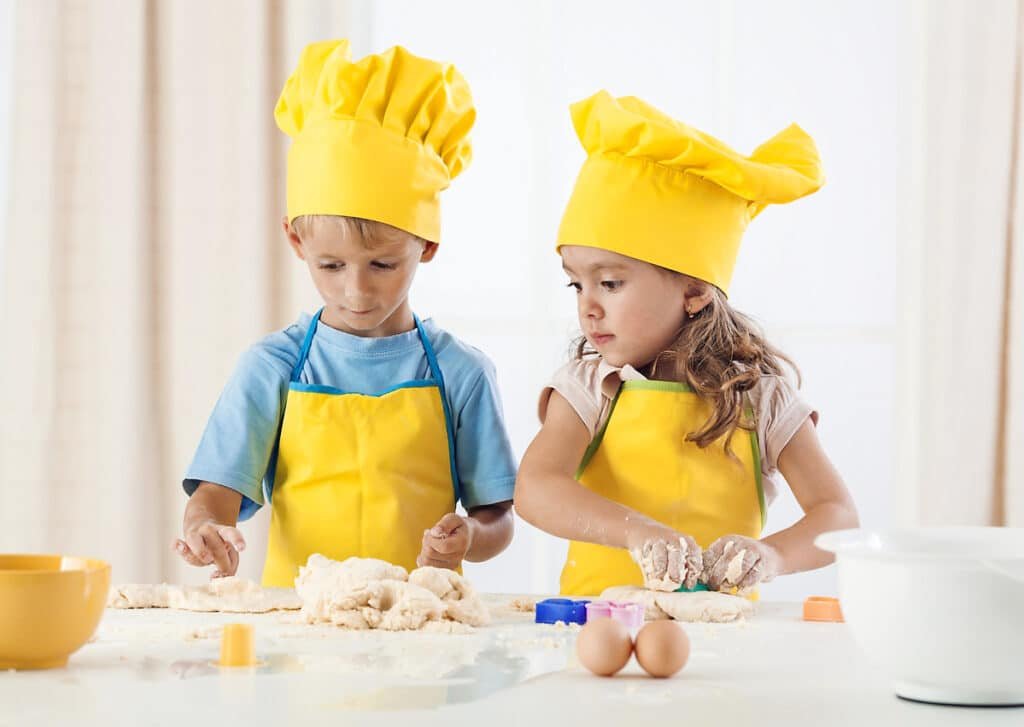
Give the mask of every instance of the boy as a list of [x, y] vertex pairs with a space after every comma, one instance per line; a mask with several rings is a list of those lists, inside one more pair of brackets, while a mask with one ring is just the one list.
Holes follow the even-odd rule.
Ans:
[[[320, 312], [262, 340], [245, 354], [217, 403], [183, 484], [190, 497], [176, 551], [191, 565], [215, 564], [214, 577], [234, 574], [245, 542], [235, 525], [261, 507], [265, 488], [273, 507], [263, 585], [289, 587], [310, 554], [318, 552], [339, 560], [350, 556], [377, 557], [411, 569], [419, 564], [458, 569], [463, 559], [481, 562], [501, 552], [511, 540], [515, 465], [501, 413], [492, 364], [484, 355], [412, 312], [407, 296], [418, 265], [436, 256], [440, 234], [439, 194], [470, 160], [469, 134], [475, 115], [469, 87], [457, 70], [397, 48], [351, 63], [347, 41], [327, 41], [306, 47], [274, 110], [278, 126], [293, 139], [288, 159], [286, 237], [295, 254], [306, 263], [324, 305]], [[460, 499], [469, 517], [453, 513]]]

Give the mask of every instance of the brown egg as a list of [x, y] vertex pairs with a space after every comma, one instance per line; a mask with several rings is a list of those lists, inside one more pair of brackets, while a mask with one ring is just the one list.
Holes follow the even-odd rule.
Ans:
[[637, 660], [643, 669], [653, 677], [663, 678], [672, 676], [684, 667], [688, 659], [690, 651], [690, 641], [685, 631], [672, 620], [660, 620], [647, 623], [637, 634], [635, 646]]
[[632, 653], [632, 638], [626, 626], [619, 621], [604, 617], [588, 621], [580, 631], [577, 637], [577, 652], [580, 663], [593, 673], [602, 676], [612, 676], [626, 665]]

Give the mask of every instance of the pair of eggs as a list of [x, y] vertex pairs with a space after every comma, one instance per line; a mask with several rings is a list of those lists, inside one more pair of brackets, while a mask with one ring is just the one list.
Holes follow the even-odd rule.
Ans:
[[612, 676], [624, 667], [634, 651], [641, 667], [653, 677], [663, 678], [672, 676], [685, 666], [690, 652], [690, 641], [684, 630], [674, 622], [669, 620], [652, 621], [644, 625], [637, 634], [635, 644], [628, 629], [623, 623], [611, 618], [599, 618], [587, 622], [577, 636], [577, 653], [580, 663], [591, 672], [601, 676]]

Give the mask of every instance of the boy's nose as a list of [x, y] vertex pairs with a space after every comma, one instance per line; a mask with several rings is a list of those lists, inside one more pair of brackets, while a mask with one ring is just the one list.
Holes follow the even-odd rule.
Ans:
[[358, 302], [371, 297], [371, 287], [365, 274], [355, 271], [350, 275], [346, 281], [345, 290], [346, 297], [353, 302]]

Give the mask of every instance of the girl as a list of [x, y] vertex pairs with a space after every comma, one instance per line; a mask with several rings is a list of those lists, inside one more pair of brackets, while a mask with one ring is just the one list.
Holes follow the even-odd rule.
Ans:
[[[814, 141], [794, 124], [744, 158], [717, 140], [667, 116], [636, 98], [615, 98], [603, 91], [571, 107], [575, 129], [588, 155], [560, 225], [557, 248], [576, 297], [582, 334], [574, 360], [558, 371], [540, 396], [541, 429], [522, 459], [515, 489], [516, 509], [524, 519], [551, 533], [572, 540], [560, 581], [563, 594], [595, 595], [612, 585], [639, 584], [662, 590], [747, 590], [778, 575], [821, 567], [832, 558], [812, 545], [819, 532], [857, 526], [855, 504], [815, 435], [817, 416], [784, 378], [784, 365], [794, 365], [766, 340], [751, 320], [731, 307], [726, 295], [744, 229], [767, 204], [788, 202], [814, 192], [824, 183]], [[767, 502], [773, 498], [778, 471], [786, 478], [805, 514], [795, 525], [761, 540]]]

